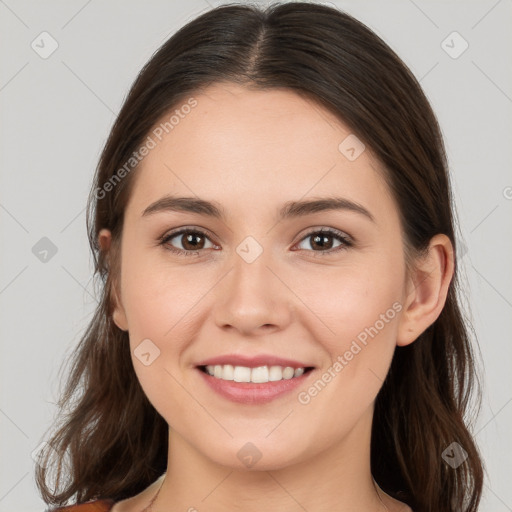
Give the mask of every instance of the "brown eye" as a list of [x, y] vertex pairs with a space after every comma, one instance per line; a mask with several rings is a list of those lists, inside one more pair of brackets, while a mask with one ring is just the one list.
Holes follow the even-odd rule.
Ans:
[[199, 230], [185, 229], [177, 232], [171, 233], [163, 238], [161, 243], [167, 248], [172, 251], [181, 254], [196, 254], [200, 250], [214, 247], [213, 243], [211, 242], [206, 234]]
[[189, 234], [184, 234], [180, 235], [183, 248], [187, 250], [191, 250], [202, 249], [204, 245], [205, 241], [205, 237], [203, 235], [196, 233]]
[[302, 239], [301, 244], [304, 241], [308, 242], [309, 247], [303, 247], [300, 249], [316, 252], [331, 253], [343, 249], [352, 245], [352, 244], [348, 237], [341, 232], [331, 229], [325, 229], [311, 232]]

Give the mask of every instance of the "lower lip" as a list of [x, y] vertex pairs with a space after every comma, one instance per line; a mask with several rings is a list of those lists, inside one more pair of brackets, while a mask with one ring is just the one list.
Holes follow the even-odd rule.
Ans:
[[197, 368], [196, 369], [206, 382], [212, 389], [225, 398], [235, 402], [247, 404], [261, 404], [269, 402], [279, 397], [291, 392], [304, 383], [313, 370], [307, 372], [298, 377], [294, 377], [290, 379], [283, 379], [279, 381], [272, 381], [265, 383], [253, 383], [229, 381], [217, 378], [208, 374]]

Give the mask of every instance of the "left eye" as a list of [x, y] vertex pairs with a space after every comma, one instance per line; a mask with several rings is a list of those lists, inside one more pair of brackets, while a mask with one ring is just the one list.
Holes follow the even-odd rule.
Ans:
[[[312, 250], [315, 252], [333, 252], [351, 246], [351, 243], [347, 236], [340, 232], [329, 229], [314, 231], [305, 236], [301, 241], [310, 241], [309, 244], [310, 248], [305, 250]], [[333, 239], [339, 241], [339, 245], [335, 246], [333, 245], [334, 243]], [[315, 251], [315, 247], [321, 249]]]

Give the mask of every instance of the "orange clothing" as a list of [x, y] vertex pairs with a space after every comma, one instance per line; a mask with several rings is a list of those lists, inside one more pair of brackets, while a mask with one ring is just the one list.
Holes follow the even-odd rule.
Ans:
[[109, 512], [115, 503], [115, 501], [110, 499], [103, 499], [99, 500], [94, 500], [84, 503], [67, 506], [48, 509], [48, 510], [44, 512]]

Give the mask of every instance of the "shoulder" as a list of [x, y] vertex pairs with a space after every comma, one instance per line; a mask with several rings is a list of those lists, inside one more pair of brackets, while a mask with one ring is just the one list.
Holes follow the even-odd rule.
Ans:
[[109, 499], [100, 499], [98, 500], [94, 500], [84, 503], [61, 507], [49, 508], [43, 512], [109, 512], [112, 508], [116, 501]]

